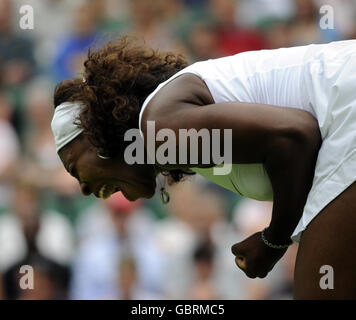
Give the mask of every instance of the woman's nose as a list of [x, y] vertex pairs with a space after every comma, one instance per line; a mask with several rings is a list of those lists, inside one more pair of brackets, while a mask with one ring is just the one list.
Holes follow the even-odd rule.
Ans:
[[90, 195], [92, 192], [89, 186], [85, 183], [81, 183], [80, 186], [82, 194], [86, 196]]

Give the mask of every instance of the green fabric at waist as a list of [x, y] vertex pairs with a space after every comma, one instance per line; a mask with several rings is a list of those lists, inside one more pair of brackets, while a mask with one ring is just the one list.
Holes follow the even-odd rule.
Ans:
[[203, 176], [209, 180], [233, 192], [248, 198], [264, 201], [273, 201], [273, 189], [268, 175], [263, 164], [261, 163], [256, 163], [254, 164], [233, 164], [231, 172], [227, 175], [214, 175], [214, 167], [210, 168], [192, 168], [193, 171]]

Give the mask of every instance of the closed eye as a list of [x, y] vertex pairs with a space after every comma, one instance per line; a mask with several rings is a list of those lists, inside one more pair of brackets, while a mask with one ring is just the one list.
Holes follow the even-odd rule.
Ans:
[[74, 166], [73, 166], [69, 168], [68, 172], [74, 177], [79, 180], [80, 180], [76, 170]]

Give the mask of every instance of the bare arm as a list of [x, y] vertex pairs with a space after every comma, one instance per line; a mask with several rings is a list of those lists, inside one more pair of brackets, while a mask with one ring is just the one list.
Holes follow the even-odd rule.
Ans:
[[[268, 234], [272, 242], [283, 243], [292, 233], [301, 215], [313, 178], [316, 159], [320, 143], [320, 136], [316, 120], [306, 112], [300, 110], [264, 105], [233, 102], [215, 104], [199, 107], [186, 104], [177, 105], [175, 111], [167, 113], [155, 118], [156, 122], [156, 130], [163, 128], [173, 129], [178, 137], [178, 130], [194, 128], [198, 130], [206, 128], [210, 131], [214, 129], [232, 129], [232, 163], [264, 163], [270, 178], [274, 192], [274, 202], [273, 215]], [[202, 153], [200, 144], [197, 153]]]
[[[232, 163], [264, 163], [272, 184], [274, 195], [274, 203], [271, 223], [265, 235], [270, 242], [278, 244], [285, 243], [293, 232], [302, 214], [306, 199], [312, 184], [316, 159], [321, 141], [320, 134], [317, 122], [309, 113], [298, 109], [266, 105], [235, 102], [212, 104], [201, 106], [189, 103], [189, 100], [182, 102], [174, 96], [180, 92], [173, 92], [167, 88], [152, 101], [152, 107], [145, 111], [142, 124], [144, 133], [146, 128], [145, 121], [150, 120], [155, 120], [157, 130], [164, 128], [169, 128], [175, 131], [177, 138], [179, 129], [187, 129], [194, 128], [198, 130], [205, 128], [211, 132], [212, 129], [232, 129]], [[163, 103], [167, 101], [178, 101], [172, 104]], [[202, 153], [200, 144], [197, 153]]]

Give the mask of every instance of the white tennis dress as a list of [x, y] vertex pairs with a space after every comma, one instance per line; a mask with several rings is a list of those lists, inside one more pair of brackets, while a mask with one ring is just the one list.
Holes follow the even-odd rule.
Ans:
[[[250, 51], [227, 57], [194, 63], [176, 74], [158, 86], [145, 101], [140, 114], [139, 125], [141, 130], [141, 120], [144, 109], [155, 94], [166, 84], [183, 73], [192, 73], [198, 76], [205, 82], [211, 93], [215, 103], [237, 101], [242, 102], [266, 104], [302, 109], [311, 113], [318, 121], [323, 141], [317, 160], [312, 188], [308, 196], [302, 217], [292, 236], [293, 240], [299, 241], [301, 233], [320, 211], [356, 180], [356, 39], [329, 43], [271, 50]], [[263, 164], [234, 164], [230, 174], [223, 176], [213, 175], [213, 169], [192, 169], [214, 182], [236, 193], [258, 200], [273, 200], [273, 192], [270, 181]]]

